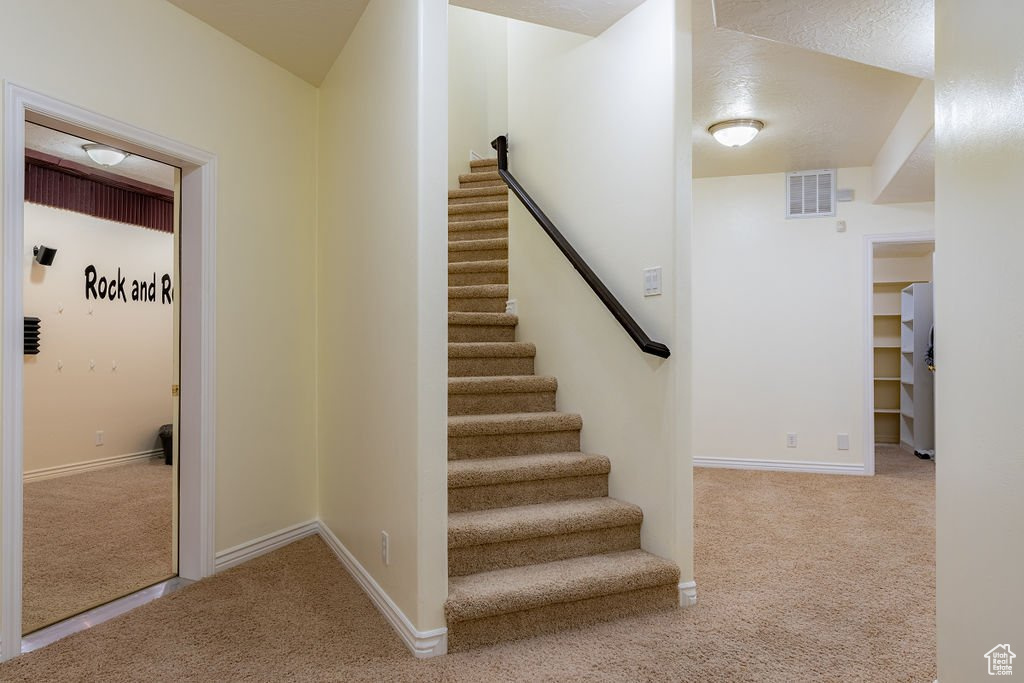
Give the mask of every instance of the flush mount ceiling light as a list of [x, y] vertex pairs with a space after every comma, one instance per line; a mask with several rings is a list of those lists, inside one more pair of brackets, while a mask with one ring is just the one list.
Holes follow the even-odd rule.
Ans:
[[764, 127], [764, 123], [760, 120], [750, 119], [736, 119], [716, 123], [708, 128], [708, 132], [721, 144], [728, 147], [739, 147], [751, 142]]
[[127, 153], [112, 147], [106, 145], [90, 143], [82, 146], [84, 150], [91, 159], [96, 163], [103, 166], [114, 166], [122, 162], [128, 155]]

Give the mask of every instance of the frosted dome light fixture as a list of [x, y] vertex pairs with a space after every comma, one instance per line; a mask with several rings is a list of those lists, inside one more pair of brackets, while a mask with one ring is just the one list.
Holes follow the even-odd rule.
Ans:
[[764, 122], [754, 119], [735, 119], [716, 123], [708, 128], [708, 132], [721, 144], [728, 147], [740, 147], [752, 141], [764, 127]]
[[122, 162], [128, 155], [127, 153], [110, 146], [92, 143], [83, 145], [83, 149], [92, 160], [96, 163], [103, 166], [114, 166]]

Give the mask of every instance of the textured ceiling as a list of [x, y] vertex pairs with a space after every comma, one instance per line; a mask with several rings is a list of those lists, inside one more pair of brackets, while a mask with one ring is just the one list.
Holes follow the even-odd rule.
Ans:
[[[750, 174], [837, 167], [870, 166], [920, 82], [917, 78], [725, 29], [715, 29], [710, 0], [693, 3], [694, 90], [693, 95], [693, 168], [695, 177]], [[752, 142], [743, 148], [727, 148], [718, 144], [707, 132], [707, 127], [717, 121], [735, 118], [756, 118], [765, 121], [765, 130]]]
[[933, 129], [919, 144], [905, 161], [900, 169], [876, 199], [874, 203], [897, 203], [935, 201], [935, 183], [934, 179], [935, 163], [934, 144], [935, 146], [934, 131]]
[[645, 1], [643, 0], [517, 0], [513, 3], [506, 0], [452, 0], [451, 4], [502, 16], [592, 36], [598, 35]]
[[934, 79], [934, 0], [713, 0], [716, 22], [718, 26], [922, 78]]
[[319, 85], [330, 69], [366, 7], [367, 0], [168, 0], [173, 4], [314, 85]]
[[127, 178], [162, 188], [173, 190], [175, 175], [173, 167], [141, 156], [131, 155], [118, 165], [113, 167], [99, 165], [92, 161], [81, 147], [91, 141], [31, 123], [26, 123], [26, 149], [38, 151], [110, 174]]

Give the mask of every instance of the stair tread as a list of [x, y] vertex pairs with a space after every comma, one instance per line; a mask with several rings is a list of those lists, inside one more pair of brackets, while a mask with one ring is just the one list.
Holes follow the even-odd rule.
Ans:
[[534, 357], [537, 349], [533, 343], [525, 342], [449, 342], [448, 347], [448, 358], [499, 358], [522, 357]]
[[610, 470], [610, 460], [604, 456], [576, 452], [572, 453], [555, 453], [458, 460], [448, 462], [448, 488], [462, 488], [472, 486], [482, 486], [570, 477], [608, 474]]
[[518, 316], [512, 314], [499, 312], [467, 312], [456, 311], [448, 313], [448, 325], [455, 325], [503, 326], [516, 326], [518, 323]]
[[449, 252], [458, 251], [493, 250], [508, 248], [508, 238], [492, 238], [489, 239], [449, 241], [448, 246]]
[[512, 413], [488, 415], [472, 415], [452, 416], [448, 418], [448, 437], [553, 432], [576, 430], [583, 428], [581, 415], [556, 411], [552, 412]]
[[507, 272], [508, 268], [508, 259], [497, 259], [499, 260], [472, 261], [449, 263], [448, 268], [448, 273], [468, 273], [491, 272]]
[[473, 172], [459, 175], [459, 182], [477, 182], [495, 180], [501, 180], [500, 174], [496, 171], [482, 172]]
[[488, 157], [480, 159], [474, 159], [470, 161], [470, 169], [476, 168], [492, 166], [496, 168], [497, 167], [498, 159], [495, 157]]
[[486, 201], [456, 204], [449, 205], [448, 210], [449, 215], [497, 212], [507, 211], [508, 205], [508, 200], [503, 200], [499, 201]]
[[658, 586], [677, 583], [680, 575], [678, 567], [668, 560], [638, 549], [593, 555], [449, 578], [449, 594], [445, 604], [445, 611], [449, 623], [521, 611], [545, 606], [582, 600]]
[[496, 285], [474, 285], [452, 286], [448, 287], [448, 298], [507, 298], [508, 294], [508, 284]]
[[449, 513], [448, 518], [448, 548], [458, 548], [616, 527], [642, 524], [643, 512], [638, 506], [606, 497], [570, 500], [482, 510]]
[[477, 219], [463, 216], [466, 220], [457, 220], [449, 219], [449, 232], [485, 230], [508, 229], [508, 218], [493, 218]]
[[470, 197], [481, 197], [502, 196], [508, 192], [508, 187], [503, 184], [501, 185], [493, 185], [480, 187], [462, 188], [448, 191], [448, 199], [460, 199]]
[[520, 393], [545, 392], [552, 392], [557, 390], [557, 380], [554, 376], [520, 375], [501, 376], [465, 377], [449, 378], [448, 383], [448, 394], [455, 394]]

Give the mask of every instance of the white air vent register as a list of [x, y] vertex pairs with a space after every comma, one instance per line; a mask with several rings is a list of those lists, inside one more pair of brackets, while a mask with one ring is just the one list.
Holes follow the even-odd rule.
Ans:
[[787, 195], [786, 200], [786, 218], [794, 218], [835, 216], [836, 192], [835, 169], [790, 172], [786, 174]]

